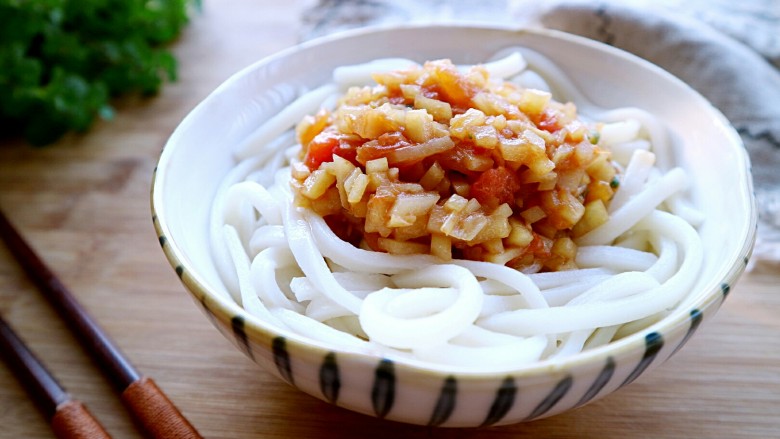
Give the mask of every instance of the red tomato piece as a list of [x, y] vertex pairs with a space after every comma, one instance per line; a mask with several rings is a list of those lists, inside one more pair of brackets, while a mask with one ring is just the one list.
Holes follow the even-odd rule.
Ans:
[[356, 161], [364, 165], [369, 161], [387, 156], [392, 151], [399, 148], [411, 145], [407, 138], [399, 131], [386, 133], [379, 136], [376, 140], [366, 142], [357, 149], [356, 154]]
[[557, 131], [561, 129], [557, 115], [553, 112], [548, 109], [543, 112], [540, 116], [539, 120], [537, 123], [538, 128], [552, 133]]
[[482, 206], [492, 210], [504, 203], [512, 205], [515, 199], [515, 194], [520, 188], [520, 181], [516, 174], [510, 170], [502, 166], [503, 167], [493, 168], [481, 173], [471, 187], [470, 193], [471, 197], [476, 198]]
[[314, 137], [307, 147], [307, 151], [304, 160], [304, 164], [312, 171], [318, 169], [323, 162], [329, 162], [333, 161], [333, 155], [337, 155], [348, 160], [354, 164], [356, 160], [357, 149], [361, 142], [353, 136], [350, 136], [339, 132], [334, 128], [328, 128]]

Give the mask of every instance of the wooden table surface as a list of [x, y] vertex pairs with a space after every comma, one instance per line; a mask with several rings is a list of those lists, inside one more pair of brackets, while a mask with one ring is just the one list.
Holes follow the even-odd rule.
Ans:
[[[205, 11], [196, 17], [174, 49], [180, 61], [180, 78], [157, 97], [146, 101], [131, 99], [119, 103], [116, 121], [99, 123], [86, 135], [70, 136], [50, 147], [35, 149], [18, 142], [0, 146], [0, 204], [20, 230], [139, 369], [154, 379], [206, 438], [361, 438], [365, 437], [454, 438], [582, 437], [587, 438], [707, 438], [780, 437], [780, 266], [760, 266], [740, 280], [721, 309], [674, 358], [612, 396], [569, 413], [531, 423], [485, 429], [432, 429], [382, 421], [334, 407], [294, 390], [259, 368], [220, 335], [189, 297], [161, 252], [150, 220], [149, 197], [151, 175], [162, 145], [184, 115], [229, 75], [256, 60], [298, 42], [301, 13], [312, 1], [261, 2], [252, 0], [205, 1]], [[0, 246], [0, 312], [75, 397], [85, 402], [115, 438], [140, 438], [108, 384], [4, 248]], [[49, 427], [5, 366], [0, 363], [0, 438], [52, 438]]]

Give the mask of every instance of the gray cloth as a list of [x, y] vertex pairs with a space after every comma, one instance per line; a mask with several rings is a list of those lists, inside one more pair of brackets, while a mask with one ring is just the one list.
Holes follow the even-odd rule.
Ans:
[[344, 29], [372, 24], [442, 22], [515, 23], [552, 28], [595, 39], [633, 53], [662, 67], [692, 86], [722, 111], [740, 133], [751, 158], [761, 221], [754, 260], [780, 263], [780, 0], [747, 0], [738, 2], [723, 0], [680, 0], [586, 1], [485, 0], [478, 2], [451, 0], [416, 1], [412, 0], [322, 0], [304, 15], [304, 39]]
[[750, 155], [761, 224], [754, 260], [780, 262], [780, 69], [780, 1], [747, 1], [720, 4], [716, 2], [698, 2], [700, 7], [706, 3], [707, 9], [695, 9], [695, 2], [689, 2], [683, 14], [678, 10], [603, 2], [597, 4], [577, 2], [560, 2], [540, 14], [539, 19], [542, 25], [592, 38], [631, 52], [660, 66], [692, 86], [723, 112], [740, 134]]

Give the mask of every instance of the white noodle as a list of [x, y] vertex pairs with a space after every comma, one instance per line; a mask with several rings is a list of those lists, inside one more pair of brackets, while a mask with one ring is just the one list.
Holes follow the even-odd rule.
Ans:
[[363, 350], [368, 349], [367, 342], [347, 333], [335, 329], [316, 320], [303, 316], [298, 313], [282, 308], [278, 308], [273, 311], [274, 317], [283, 322], [294, 331], [311, 339], [331, 344], [342, 349], [352, 349]]
[[664, 126], [652, 114], [637, 108], [606, 110], [593, 105], [555, 64], [540, 54], [523, 48], [510, 48], [497, 54], [497, 60], [483, 64], [493, 78], [503, 78], [527, 86], [552, 91], [560, 100], [574, 101], [583, 115], [604, 122], [600, 145], [613, 145], [613, 158], [621, 169], [620, 186], [610, 204], [609, 221], [576, 240], [579, 247], [575, 261], [579, 269], [552, 273], [527, 274], [496, 263], [461, 260], [445, 263], [431, 255], [394, 255], [360, 249], [338, 238], [322, 218], [310, 210], [293, 207], [289, 165], [298, 160], [300, 145], [294, 144], [294, 126], [303, 116], [334, 105], [338, 89], [369, 83], [371, 73], [404, 68], [415, 63], [406, 59], [384, 59], [361, 65], [340, 67], [333, 72], [334, 83], [306, 92], [254, 131], [233, 151], [239, 162], [219, 186], [209, 221], [214, 264], [232, 299], [257, 319], [300, 336], [348, 350], [392, 357], [415, 363], [442, 364], [466, 370], [505, 370], [548, 358], [564, 358], [603, 345], [644, 328], [661, 318], [682, 301], [696, 280], [704, 255], [695, 228], [703, 219], [683, 195], [687, 177], [675, 164], [671, 142]]
[[599, 275], [589, 276], [577, 281], [564, 285], [554, 287], [549, 289], [543, 290], [544, 297], [551, 306], [560, 306], [564, 305], [585, 291], [611, 278], [614, 274]]
[[630, 160], [620, 181], [620, 190], [616, 191], [615, 195], [609, 205], [608, 210], [610, 213], [623, 206], [632, 196], [641, 191], [648, 178], [651, 170], [655, 162], [655, 154], [642, 150], [637, 150], [632, 155]]
[[599, 130], [600, 134], [600, 138], [599, 143], [611, 149], [614, 145], [628, 142], [637, 139], [641, 125], [636, 119], [627, 119], [616, 122], [607, 123]]
[[[559, 333], [620, 324], [640, 319], [672, 307], [681, 300], [695, 281], [703, 260], [703, 252], [700, 240], [695, 230], [683, 220], [665, 212], [656, 211], [638, 223], [637, 228], [651, 229], [668, 236], [683, 246], [686, 256], [676, 273], [664, 284], [641, 293], [605, 302], [589, 302], [543, 309], [531, 309], [506, 312], [482, 319], [478, 323], [487, 329], [522, 336], [544, 333]], [[623, 288], [618, 285], [615, 289]]]
[[276, 270], [281, 267], [293, 265], [295, 261], [288, 247], [269, 247], [259, 253], [253, 260], [250, 267], [250, 272], [255, 291], [262, 301], [268, 306], [272, 308], [280, 307], [299, 312], [303, 311], [302, 305], [289, 299], [281, 289], [276, 280]]
[[589, 349], [593, 349], [607, 344], [612, 341], [616, 333], [620, 327], [620, 325], [614, 325], [612, 326], [602, 327], [595, 330], [585, 343], [583, 347], [585, 350]]
[[281, 111], [272, 117], [251, 134], [248, 139], [236, 148], [235, 153], [236, 157], [240, 159], [248, 158], [262, 150], [270, 143], [296, 124], [306, 115], [316, 112], [323, 101], [330, 96], [337, 92], [336, 85], [328, 84], [306, 93], [288, 105]]
[[257, 228], [252, 235], [249, 242], [249, 251], [251, 255], [256, 255], [263, 249], [269, 247], [277, 247], [287, 245], [287, 240], [284, 234], [284, 228], [280, 225], [265, 225]]
[[673, 194], [684, 189], [687, 183], [686, 175], [682, 169], [676, 168], [665, 174], [657, 181], [649, 185], [647, 189], [636, 195], [611, 215], [605, 223], [576, 240], [577, 244], [582, 246], [593, 245], [605, 245], [610, 243], [627, 231], [641, 219], [648, 215], [666, 199]]
[[592, 276], [607, 275], [612, 275], [614, 272], [605, 268], [585, 268], [587, 269], [570, 270], [555, 272], [546, 272], [527, 275], [539, 289], [546, 289], [567, 285], [587, 278]]
[[304, 274], [316, 284], [321, 286], [320, 290], [335, 303], [349, 310], [354, 314], [358, 314], [362, 303], [360, 299], [341, 286], [335, 279], [328, 267], [316, 245], [312, 236], [309, 224], [305, 221], [298, 208], [294, 207], [291, 200], [289, 200], [285, 212], [285, 232], [291, 250]]
[[651, 267], [658, 259], [655, 254], [622, 247], [604, 245], [602, 246], [587, 246], [579, 247], [575, 259], [576, 264], [581, 267], [603, 267], [617, 272], [626, 271], [644, 271]]
[[250, 281], [250, 273], [249, 260], [244, 251], [235, 228], [228, 225], [224, 225], [223, 233], [229, 253], [233, 261], [237, 274], [240, 291], [240, 305], [249, 313], [263, 320], [276, 324], [282, 325], [269, 311], [263, 302], [259, 299], [255, 290]]
[[516, 51], [514, 51], [506, 56], [484, 64], [483, 65], [488, 72], [491, 78], [505, 79], [516, 75], [521, 72], [527, 67], [527, 63], [520, 53]]
[[[483, 297], [474, 274], [465, 269], [454, 265], [431, 265], [418, 270], [410, 271], [396, 275], [394, 281], [401, 289], [385, 288], [366, 296], [359, 314], [361, 325], [370, 339], [390, 347], [405, 349], [439, 345], [446, 342], [461, 332], [476, 320], [482, 305]], [[392, 314], [393, 308], [397, 311], [403, 307], [392, 307], [395, 300], [402, 300], [406, 306], [419, 300], [421, 307], [431, 311], [428, 315], [407, 317]], [[451, 296], [454, 289], [457, 294], [454, 301]], [[425, 286], [432, 284], [444, 284], [437, 287]], [[447, 284], [452, 288], [440, 289]]]

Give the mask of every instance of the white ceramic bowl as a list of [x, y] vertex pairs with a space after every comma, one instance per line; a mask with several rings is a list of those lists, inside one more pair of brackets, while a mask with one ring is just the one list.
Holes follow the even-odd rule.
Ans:
[[[175, 131], [161, 154], [153, 185], [152, 204], [155, 225], [164, 252], [193, 298], [198, 302], [217, 328], [249, 357], [285, 381], [318, 398], [355, 411], [397, 421], [436, 426], [477, 426], [506, 424], [553, 415], [608, 395], [664, 361], [680, 348], [702, 323], [714, 314], [745, 267], [754, 242], [756, 217], [747, 155], [740, 140], [725, 118], [696, 92], [660, 68], [614, 48], [582, 38], [552, 31], [458, 26], [379, 27], [308, 42], [259, 61], [231, 77], [190, 113]], [[283, 108], [301, 86], [311, 88], [329, 81], [333, 67], [384, 57], [406, 57], [421, 61], [448, 57], [457, 63], [481, 63], [502, 48], [519, 45], [543, 53], [564, 70], [589, 100], [603, 107], [638, 106], [660, 117], [686, 147], [678, 152], [680, 164], [687, 169], [693, 182], [692, 196], [708, 219], [700, 229], [705, 255], [703, 271], [685, 306], [647, 329], [613, 343], [563, 360], [537, 363], [506, 373], [458, 373], [422, 368], [367, 355], [341, 352], [279, 333], [218, 292], [225, 291], [210, 257], [207, 227], [212, 198], [222, 178], [234, 164], [229, 151], [271, 115]]]

